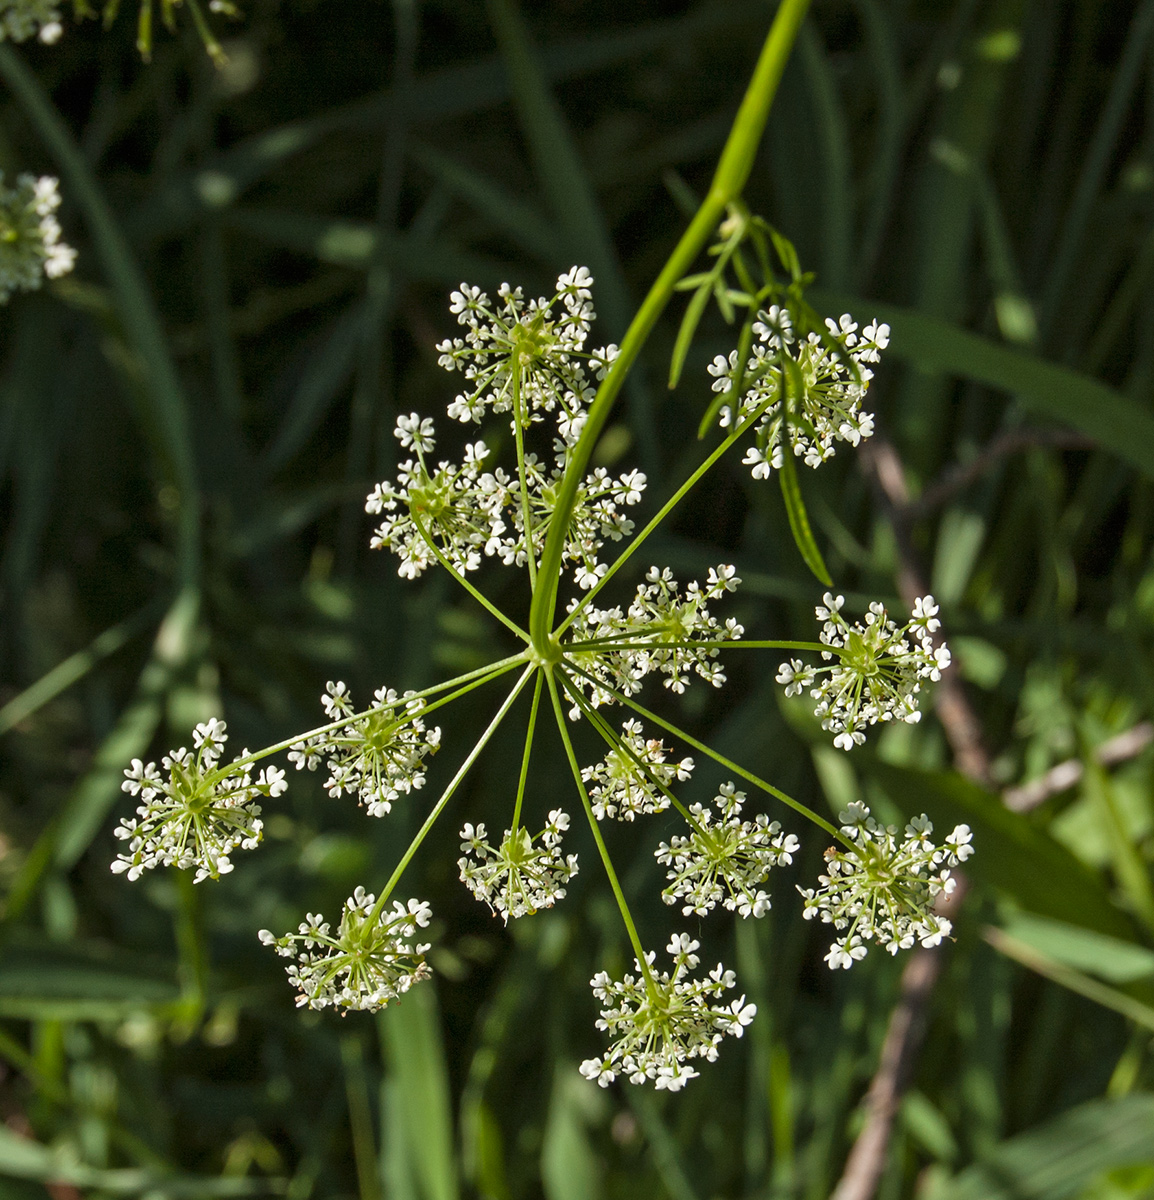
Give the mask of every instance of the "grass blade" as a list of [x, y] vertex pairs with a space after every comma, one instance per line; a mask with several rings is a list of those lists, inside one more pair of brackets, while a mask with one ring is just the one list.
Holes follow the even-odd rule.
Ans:
[[945, 321], [910, 309], [812, 289], [809, 296], [817, 308], [832, 313], [868, 311], [890, 325], [893, 335], [888, 355], [915, 363], [919, 368], [973, 380], [1012, 395], [1024, 408], [1055, 420], [1089, 436], [1110, 452], [1139, 469], [1146, 477], [1154, 477], [1154, 416], [1106, 384], [1019, 350], [1007, 347]]

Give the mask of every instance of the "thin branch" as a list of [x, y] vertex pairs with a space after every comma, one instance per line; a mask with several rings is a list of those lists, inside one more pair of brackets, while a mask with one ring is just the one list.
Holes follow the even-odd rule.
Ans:
[[[942, 947], [914, 950], [902, 973], [899, 1000], [890, 1017], [878, 1067], [864, 1099], [865, 1121], [853, 1145], [831, 1200], [872, 1200], [883, 1176], [895, 1116], [915, 1065], [933, 989], [942, 968]], [[914, 518], [904, 467], [894, 447], [876, 436], [862, 446], [859, 462], [872, 480], [893, 526], [899, 559], [897, 582], [901, 598], [911, 607], [917, 597], [926, 595], [930, 589], [911, 542], [910, 527]], [[967, 777], [988, 786], [991, 778], [990, 759], [982, 741], [980, 723], [961, 685], [955, 666], [944, 673], [935, 691], [935, 708], [951, 747], [956, 768]], [[960, 906], [964, 884], [962, 880], [947, 904], [951, 914]]]
[[[1080, 782], [1085, 772], [1085, 764], [1079, 759], [1070, 759], [1054, 766], [1037, 779], [1022, 785], [1006, 789], [1003, 793], [1003, 800], [1007, 808], [1019, 813], [1031, 811], [1049, 798], [1073, 787]], [[1101, 767], [1113, 767], [1136, 757], [1154, 741], [1154, 723], [1142, 722], [1103, 743], [1094, 750], [1094, 759]]]
[[1092, 449], [1097, 443], [1083, 435], [1064, 430], [1019, 429], [1003, 432], [985, 445], [971, 461], [950, 466], [915, 500], [908, 504], [908, 518], [914, 520], [927, 516], [947, 502], [955, 495], [976, 481], [1002, 459], [1035, 447], [1047, 447], [1061, 449]]
[[[862, 445], [859, 459], [867, 475], [871, 476], [894, 529], [899, 558], [897, 578], [898, 592], [910, 608], [916, 598], [928, 594], [929, 585], [912, 544], [910, 529], [913, 519], [911, 501], [903, 465], [894, 446], [875, 436]], [[955, 666], [946, 671], [935, 691], [935, 706], [951, 748], [957, 769], [969, 778], [988, 786], [991, 781], [989, 756], [982, 743], [980, 722], [965, 694]]]

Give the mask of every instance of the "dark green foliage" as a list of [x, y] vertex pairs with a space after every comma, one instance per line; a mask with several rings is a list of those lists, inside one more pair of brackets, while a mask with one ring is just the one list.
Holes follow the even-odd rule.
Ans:
[[[707, 185], [775, 6], [732, 0], [523, 5], [507, 0], [251, 0], [243, 21], [212, 18], [230, 61], [216, 71], [187, 18], [140, 63], [130, 22], [70, 26], [56, 47], [0, 45], [0, 169], [60, 175], [65, 237], [81, 251], [76, 273], [0, 309], [0, 986], [0, 1192], [22, 1195], [288, 1196], [409, 1199], [828, 1197], [856, 1131], [903, 967], [880, 952], [834, 975], [792, 889], [821, 870], [822, 838], [774, 811], [804, 844], [763, 922], [702, 921], [704, 951], [732, 966], [760, 1014], [678, 1097], [584, 1084], [575, 1065], [601, 1048], [588, 978], [630, 957], [587, 832], [573, 826], [582, 868], [562, 906], [503, 929], [457, 881], [458, 830], [465, 820], [507, 825], [521, 752], [516, 725], [502, 728], [412, 865], [401, 891], [432, 901], [435, 980], [376, 1018], [298, 1013], [278, 959], [255, 939], [384, 881], [426, 810], [413, 796], [378, 823], [301, 773], [267, 813], [266, 843], [217, 884], [162, 874], [131, 884], [109, 873], [122, 767], [187, 742], [194, 722], [223, 711], [236, 747], [269, 744], [317, 724], [325, 680], [414, 689], [495, 658], [507, 635], [443, 576], [407, 585], [369, 545], [363, 495], [394, 468], [397, 413], [441, 414], [458, 381], [436, 368], [433, 343], [453, 332], [446, 292], [461, 281], [540, 292], [574, 262], [593, 269], [602, 340], [618, 340]], [[888, 729], [856, 756], [833, 750], [804, 703], [782, 700], [773, 653], [735, 657], [724, 693], [643, 696], [671, 720], [823, 813], [863, 798], [888, 822], [927, 811], [940, 828], [968, 820], [978, 848], [909, 1091], [899, 1109], [879, 1196], [1108, 1199], [1153, 1195], [1154, 756], [1098, 768], [1094, 748], [1153, 714], [1154, 685], [1154, 0], [816, 0], [773, 111], [744, 200], [795, 245], [819, 312], [888, 320], [894, 332], [868, 402], [905, 465], [914, 500], [898, 525], [848, 446], [818, 473], [799, 463], [780, 488], [755, 482], [735, 458], [718, 466], [680, 505], [650, 554], [684, 573], [733, 560], [745, 582], [729, 607], [753, 637], [812, 639], [824, 568], [853, 611], [895, 596], [904, 546], [924, 567], [993, 765], [985, 787], [958, 774], [938, 719]], [[695, 435], [713, 396], [704, 365], [737, 344], [744, 310], [728, 325], [711, 281], [678, 342], [691, 284], [660, 323], [599, 446], [596, 462], [643, 467], [652, 512], [705, 453]], [[612, 830], [614, 855], [646, 943], [658, 946], [687, 921], [663, 905], [653, 849], [671, 830], [658, 818]], [[501, 700], [483, 688], [455, 709], [431, 778], [447, 780]], [[530, 825], [572, 790], [559, 740], [530, 764]], [[1023, 814], [997, 794], [1071, 758], [1086, 765], [1079, 782]], [[705, 801], [720, 777], [702, 767], [686, 798]], [[480, 577], [499, 600], [501, 570]]]

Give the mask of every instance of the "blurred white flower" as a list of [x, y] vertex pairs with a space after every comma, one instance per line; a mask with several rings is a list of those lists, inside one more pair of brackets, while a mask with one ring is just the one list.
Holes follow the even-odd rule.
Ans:
[[[61, 228], [54, 214], [60, 203], [58, 181], [51, 176], [35, 177], [27, 173], [19, 176], [14, 187], [6, 187], [0, 171], [0, 303], [6, 302], [15, 290], [34, 290], [40, 287], [43, 277], [57, 278], [72, 270], [77, 252], [60, 240]], [[0, 10], [0, 41], [3, 37], [3, 14]]]

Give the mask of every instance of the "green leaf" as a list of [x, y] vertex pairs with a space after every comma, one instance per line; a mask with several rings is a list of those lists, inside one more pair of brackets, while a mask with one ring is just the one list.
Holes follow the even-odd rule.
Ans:
[[234, 1197], [267, 1194], [283, 1194], [286, 1181], [270, 1178], [259, 1178], [170, 1175], [138, 1169], [99, 1169], [75, 1162], [42, 1143], [21, 1136], [0, 1124], [0, 1175], [63, 1185], [70, 1188], [91, 1188], [112, 1195], [147, 1195], [168, 1200], [199, 1200], [218, 1197]]
[[178, 999], [179, 991], [174, 980], [134, 967], [123, 951], [114, 954], [76, 944], [23, 944], [9, 944], [0, 955], [0, 1016], [26, 1020], [60, 1019], [79, 1020], [116, 1018], [145, 1009], [171, 1004]]
[[[246, 138], [203, 165], [176, 178], [143, 206], [134, 224], [134, 232], [154, 238], [172, 236], [204, 212], [229, 206], [249, 187], [288, 161], [339, 133], [371, 132], [389, 124], [398, 102], [392, 91], [382, 91]], [[542, 49], [541, 58], [549, 78], [556, 81], [580, 77], [638, 59], [671, 44], [691, 44], [704, 35], [763, 20], [764, 6], [755, 2], [701, 8], [682, 17], [651, 22], [592, 37], [585, 35]], [[420, 126], [489, 109], [509, 99], [509, 80], [500, 59], [495, 55], [427, 73], [412, 81], [408, 95], [411, 123]]]
[[778, 473], [791, 531], [796, 545], [808, 567], [818, 580], [827, 586], [832, 586], [832, 581], [815, 540], [801, 493], [790, 434], [788, 393], [794, 389], [799, 396], [805, 388], [796, 363], [786, 358], [783, 379], [783, 419], [781, 427], [782, 467]]
[[178, 597], [159, 626], [151, 657], [138, 679], [135, 696], [102, 743], [88, 772], [77, 784], [58, 813], [37, 840], [13, 882], [4, 911], [4, 923], [9, 923], [24, 910], [50, 865], [67, 870], [79, 860], [120, 797], [124, 768], [134, 757], [143, 757], [160, 722], [165, 698], [178, 671], [185, 665], [191, 652], [199, 611], [199, 596], [189, 590]]
[[1041, 917], [1027, 912], [1015, 912], [1004, 921], [1002, 927], [1006, 934], [1061, 964], [1096, 976], [1112, 983], [1123, 984], [1154, 978], [1154, 949], [1063, 922]]
[[935, 1200], [1060, 1200], [1077, 1194], [1100, 1173], [1125, 1165], [1147, 1162], [1154, 1158], [1154, 1095], [1138, 1094], [1116, 1099], [1092, 1101], [1071, 1110], [1041, 1126], [1003, 1142], [982, 1162], [969, 1167], [935, 1193]]
[[506, 272], [504, 265], [494, 260], [455, 248], [442, 237], [432, 241], [402, 234], [385, 237], [373, 223], [320, 217], [307, 214], [261, 209], [239, 209], [228, 212], [221, 220], [230, 228], [259, 238], [271, 244], [312, 256], [321, 261], [358, 269], [366, 269], [376, 261], [401, 271], [410, 279], [457, 284], [464, 278], [486, 282], [500, 279]]
[[422, 143], [412, 143], [408, 149], [409, 156], [448, 189], [467, 202], [497, 228], [553, 269], [556, 265], [559, 237], [558, 229], [532, 204], [514, 195], [492, 179]]
[[886, 355], [914, 363], [922, 370], [946, 373], [980, 382], [1014, 396], [1025, 408], [1078, 430], [1149, 477], [1154, 477], [1154, 416], [1106, 384], [1017, 349], [1012, 349], [944, 321], [909, 309], [815, 289], [809, 295], [818, 308], [831, 314], [847, 312], [873, 317], [890, 325], [892, 336]]
[[591, 1106], [600, 1100], [591, 1083], [583, 1078], [572, 1065], [561, 1062], [556, 1067], [541, 1153], [541, 1172], [546, 1200], [597, 1200], [604, 1195], [600, 1164], [591, 1144], [586, 1129]]
[[402, 1097], [399, 1119], [407, 1145], [405, 1156], [416, 1179], [422, 1200], [457, 1200], [459, 1193], [449, 1082], [434, 987], [426, 983], [410, 990], [401, 1001], [389, 1006], [378, 1019], [389, 1065]]
[[0, 709], [0, 734], [6, 733], [84, 677], [104, 660], [112, 655], [145, 630], [160, 614], [160, 606], [155, 602], [147, 605], [119, 624], [102, 632], [84, 649], [68, 657], [11, 700]]
[[687, 307], [680, 326], [671, 357], [668, 386], [671, 391], [677, 386], [698, 325], [708, 303], [712, 290], [710, 277], [706, 277], [706, 281], [700, 285], [692, 297]]

